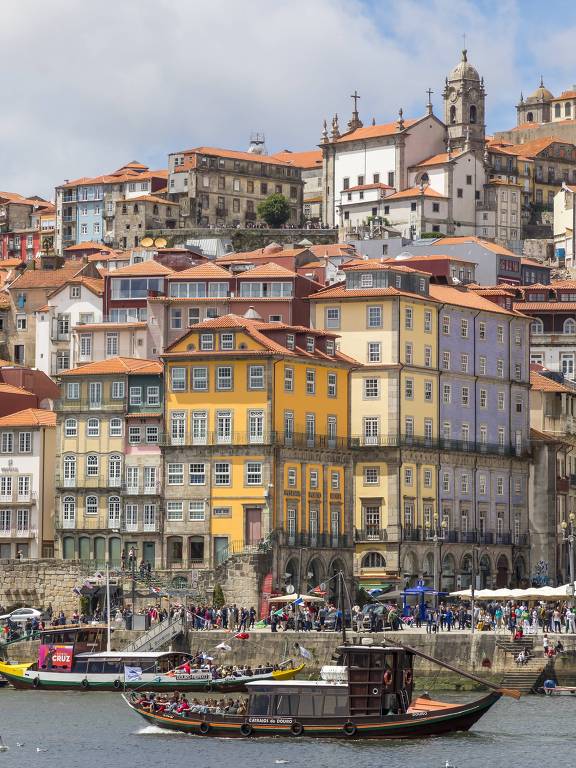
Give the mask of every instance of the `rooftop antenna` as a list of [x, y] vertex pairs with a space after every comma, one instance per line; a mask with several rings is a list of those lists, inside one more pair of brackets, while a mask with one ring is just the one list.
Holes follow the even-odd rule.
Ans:
[[250, 136], [250, 144], [248, 152], [252, 154], [263, 155], [267, 155], [267, 150], [265, 144], [265, 136], [263, 131], [253, 131]]

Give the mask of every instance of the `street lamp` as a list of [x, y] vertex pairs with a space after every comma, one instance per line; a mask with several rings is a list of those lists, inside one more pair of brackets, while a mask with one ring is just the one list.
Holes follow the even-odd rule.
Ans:
[[569, 569], [571, 590], [575, 589], [574, 588], [574, 525], [576, 518], [575, 513], [570, 513], [568, 517], [569, 522], [562, 521], [561, 526], [563, 534], [563, 538], [562, 540], [568, 544], [569, 558]]
[[439, 523], [438, 515], [436, 512], [433, 517], [434, 521], [434, 534], [432, 538], [434, 545], [434, 578], [435, 604], [436, 610], [438, 607], [438, 594], [440, 586], [439, 579], [441, 572], [441, 549], [446, 528], [448, 524], [446, 519], [444, 519]]

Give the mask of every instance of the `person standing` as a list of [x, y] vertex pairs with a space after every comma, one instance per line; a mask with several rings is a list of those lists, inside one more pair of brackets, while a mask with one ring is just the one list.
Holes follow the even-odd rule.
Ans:
[[566, 626], [566, 633], [575, 634], [576, 632], [575, 617], [574, 610], [568, 605], [565, 616]]

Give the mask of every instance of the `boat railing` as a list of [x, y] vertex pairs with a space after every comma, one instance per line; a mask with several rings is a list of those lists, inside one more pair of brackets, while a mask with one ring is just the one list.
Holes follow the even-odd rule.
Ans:
[[145, 632], [131, 644], [124, 649], [128, 652], [145, 651], [152, 651], [157, 650], [171, 641], [178, 635], [182, 633], [184, 628], [184, 623], [182, 617], [169, 617]]

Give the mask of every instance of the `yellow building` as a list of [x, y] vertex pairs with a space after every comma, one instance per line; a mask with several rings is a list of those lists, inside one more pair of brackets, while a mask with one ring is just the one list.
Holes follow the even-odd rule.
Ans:
[[339, 569], [351, 576], [352, 554], [352, 467], [348, 442], [349, 371], [355, 362], [337, 350], [335, 334], [229, 315], [199, 323], [165, 351], [165, 413], [167, 436], [164, 449], [166, 518], [164, 531], [168, 567], [214, 567], [232, 553], [273, 544], [273, 583], [280, 588], [286, 580], [303, 589], [317, 585]]
[[354, 514], [356, 547], [355, 574], [365, 586], [378, 584], [400, 573], [399, 543], [411, 535], [410, 516], [414, 530], [436, 511], [436, 456], [431, 451], [438, 437], [438, 304], [429, 294], [429, 275], [395, 262], [362, 260], [343, 265], [345, 283], [324, 289], [311, 298], [311, 325], [340, 333], [340, 351], [357, 359], [363, 365], [351, 372], [351, 440], [356, 449], [354, 455]]

